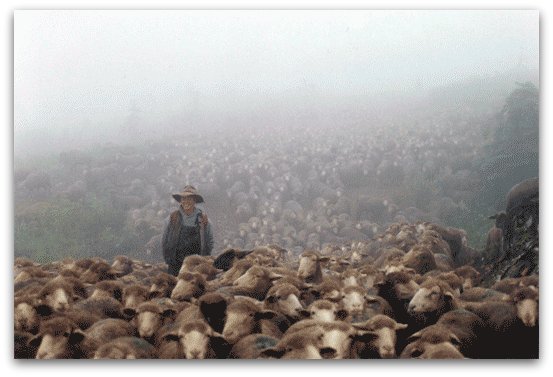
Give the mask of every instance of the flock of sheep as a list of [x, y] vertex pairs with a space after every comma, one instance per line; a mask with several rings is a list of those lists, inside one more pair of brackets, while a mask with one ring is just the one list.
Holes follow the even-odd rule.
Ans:
[[[300, 118], [303, 128], [252, 129], [231, 133], [193, 132], [169, 142], [153, 142], [126, 148], [106, 143], [91, 155], [77, 150], [60, 154], [57, 167], [47, 171], [15, 171], [15, 202], [49, 200], [58, 197], [81, 203], [98, 194], [109, 197], [114, 208], [124, 208], [130, 238], [139, 239], [139, 247], [123, 245], [88, 258], [70, 258], [41, 264], [16, 254], [14, 269], [14, 358], [180, 359], [229, 358], [251, 359], [440, 358], [537, 358], [539, 341], [539, 280], [537, 274], [491, 281], [482, 279], [487, 267], [473, 264], [482, 254], [468, 245], [465, 231], [441, 225], [465, 213], [485, 178], [479, 168], [487, 140], [484, 136], [486, 114], [475, 115], [465, 108], [419, 115], [420, 124], [406, 116], [375, 119], [372, 127], [332, 128]], [[164, 220], [177, 205], [170, 195], [193, 183], [207, 202], [204, 209], [214, 226], [215, 255], [187, 257], [177, 278], [170, 275], [161, 260], [160, 239]], [[489, 251], [501, 259], [506, 228], [492, 228]], [[348, 122], [366, 124], [366, 119], [348, 115]]]
[[169, 359], [240, 358], [244, 359], [445, 358], [537, 358], [539, 327], [539, 280], [537, 275], [503, 279], [488, 287], [482, 286], [479, 272], [463, 262], [469, 249], [462, 231], [425, 222], [415, 224], [395, 223], [369, 241], [360, 242], [347, 249], [306, 250], [298, 256], [276, 245], [263, 245], [250, 250], [228, 249], [216, 256], [188, 256], [177, 278], [166, 273], [166, 266], [118, 256], [111, 262], [98, 258], [58, 261], [41, 265], [25, 258], [15, 259], [14, 353], [16, 358], [109, 358], [118, 359], [157, 358]]
[[[93, 153], [74, 151], [61, 153], [57, 165], [50, 169], [31, 170], [19, 169], [15, 171], [15, 202], [39, 201], [59, 197], [84, 203], [91, 198], [109, 198], [111, 207], [125, 210], [129, 243], [118, 245], [100, 256], [108, 259], [120, 253], [152, 262], [161, 261], [160, 241], [164, 219], [177, 205], [171, 195], [189, 183], [195, 185], [206, 201], [205, 210], [213, 225], [216, 251], [231, 247], [247, 249], [273, 243], [299, 253], [306, 248], [319, 249], [329, 244], [348, 243], [352, 240], [368, 240], [393, 222], [429, 221], [444, 224], [466, 213], [468, 204], [475, 196], [481, 181], [478, 165], [485, 140], [482, 136], [483, 122], [455, 119], [455, 115], [439, 113], [425, 119], [425, 124], [412, 127], [386, 119], [379, 119], [369, 127], [322, 128], [308, 125], [301, 128], [251, 129], [236, 133], [191, 131], [189, 135], [168, 141], [145, 143], [141, 146], [100, 145]], [[32, 222], [32, 218], [15, 220]]]

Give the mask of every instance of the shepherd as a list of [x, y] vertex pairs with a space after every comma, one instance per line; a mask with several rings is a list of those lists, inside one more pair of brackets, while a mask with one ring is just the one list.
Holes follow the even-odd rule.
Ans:
[[162, 240], [162, 245], [163, 255], [165, 262], [168, 266], [168, 271], [172, 276], [177, 276], [180, 270], [185, 257], [195, 254], [205, 256], [210, 255], [213, 247], [213, 236], [210, 223], [206, 216], [196, 204], [205, 202], [203, 197], [199, 194], [194, 186], [188, 185], [181, 192], [172, 195], [175, 200], [180, 204], [179, 209], [172, 212], [166, 220]]

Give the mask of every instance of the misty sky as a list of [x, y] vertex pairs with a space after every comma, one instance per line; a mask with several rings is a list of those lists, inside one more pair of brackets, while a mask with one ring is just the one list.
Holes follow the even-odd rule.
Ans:
[[520, 62], [529, 68], [537, 68], [539, 63], [539, 12], [528, 10], [504, 11], [490, 10], [468, 11], [445, 10], [441, 11], [318, 11], [314, 10], [296, 11], [151, 11], [19, 11], [15, 12], [14, 49], [14, 145], [16, 155], [26, 138], [56, 136], [71, 132], [85, 137], [103, 128], [121, 126], [133, 115], [152, 122], [167, 122], [191, 111], [208, 112], [243, 111], [253, 105], [284, 97], [294, 98], [316, 93], [333, 96], [370, 95], [386, 92], [404, 93], [450, 83], [472, 75], [485, 75], [508, 70]]

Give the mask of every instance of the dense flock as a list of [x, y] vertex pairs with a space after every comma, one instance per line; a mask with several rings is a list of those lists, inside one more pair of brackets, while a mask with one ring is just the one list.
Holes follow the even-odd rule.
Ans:
[[539, 314], [539, 280], [537, 275], [502, 279], [488, 287], [481, 284], [480, 273], [465, 262], [471, 251], [461, 230], [424, 222], [414, 224], [394, 223], [369, 241], [359, 242], [349, 248], [307, 249], [299, 255], [276, 245], [257, 246], [251, 250], [228, 249], [217, 256], [188, 256], [177, 277], [166, 274], [166, 266], [118, 256], [109, 262], [100, 258], [68, 259], [41, 265], [25, 258], [16, 258], [14, 267], [15, 311], [15, 358], [93, 358], [136, 359], [140, 358], [187, 359], [221, 358], [268, 359], [420, 358], [424, 359], [503, 358], [538, 358]]
[[[188, 184], [195, 185], [206, 201], [204, 209], [213, 225], [216, 252], [230, 247], [247, 249], [273, 243], [298, 254], [306, 248], [319, 249], [329, 244], [368, 240], [394, 222], [430, 221], [445, 224], [467, 213], [467, 207], [485, 178], [479, 168], [481, 150], [486, 141], [482, 136], [486, 117], [470, 121], [450, 111], [424, 116], [425, 122], [418, 125], [378, 117], [369, 125], [360, 126], [362, 120], [348, 119], [353, 123], [342, 128], [306, 126], [295, 128], [246, 128], [235, 133], [191, 131], [169, 141], [147, 142], [139, 146], [99, 145], [93, 154], [75, 150], [61, 153], [54, 169], [15, 169], [15, 201], [39, 201], [57, 197], [82, 202], [96, 196], [108, 197], [113, 207], [125, 209], [129, 245], [122, 244], [100, 256], [110, 259], [119, 253], [151, 261], [161, 261], [160, 241], [164, 219], [179, 205], [170, 196]], [[22, 215], [16, 219], [17, 223], [34, 221]]]
[[[236, 124], [265, 124], [217, 132], [186, 126], [172, 137], [125, 145], [107, 142], [90, 151], [74, 150], [60, 153], [48, 168], [23, 167], [14, 169], [15, 228], [34, 221], [31, 211], [17, 211], [19, 205], [60, 200], [82, 203], [101, 197], [124, 213], [126, 238], [111, 249], [91, 250], [89, 255], [39, 263], [16, 252], [14, 263], [14, 353], [16, 358], [151, 358], [174, 359], [236, 358], [246, 359], [447, 358], [535, 358], [539, 356], [539, 284], [537, 263], [518, 269], [516, 278], [490, 274], [496, 260], [505, 260], [507, 250], [514, 250], [513, 234], [525, 243], [524, 232], [531, 228], [535, 243], [527, 247], [537, 251], [538, 202], [532, 204], [531, 211], [509, 208], [481, 229], [482, 244], [470, 240], [465, 230], [451, 226], [461, 218], [466, 218], [484, 186], [497, 177], [492, 167], [481, 163], [494, 134], [490, 127], [498, 111], [456, 104], [445, 109], [362, 112], [330, 111], [331, 119], [306, 111], [284, 115], [276, 113], [274, 119], [237, 119]], [[178, 205], [171, 196], [188, 184], [194, 185], [205, 200], [203, 208], [213, 226], [215, 245], [212, 256], [187, 256], [178, 277], [169, 275], [162, 261], [161, 238], [164, 221]], [[538, 181], [507, 204], [537, 199]], [[512, 224], [523, 211], [522, 234]], [[478, 214], [485, 219], [494, 213]]]

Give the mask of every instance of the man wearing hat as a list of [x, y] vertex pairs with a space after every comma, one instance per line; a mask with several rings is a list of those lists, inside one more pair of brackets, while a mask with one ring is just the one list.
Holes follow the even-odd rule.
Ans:
[[164, 259], [168, 266], [168, 272], [176, 277], [186, 256], [195, 254], [202, 255], [210, 255], [213, 247], [213, 237], [211, 229], [211, 225], [200, 209], [196, 207], [196, 203], [203, 203], [204, 201], [193, 186], [188, 185], [179, 193], [173, 194], [173, 198], [180, 203], [179, 209], [172, 212], [166, 221], [162, 239], [162, 247]]

